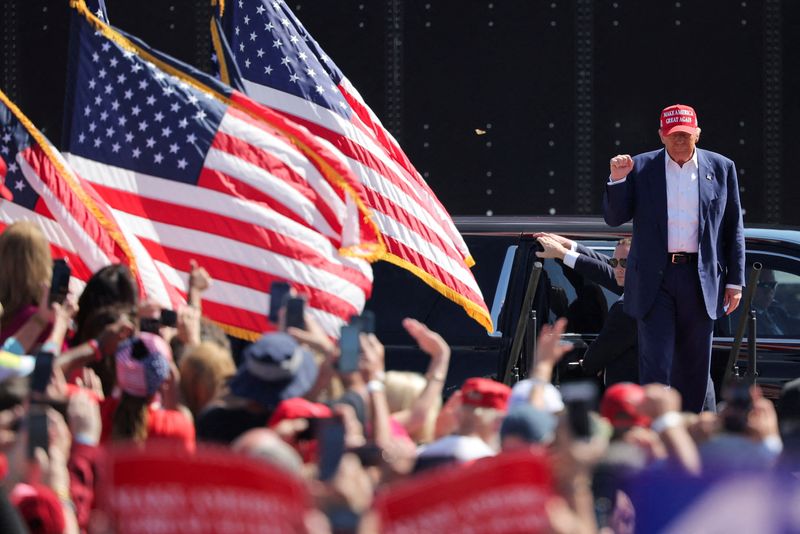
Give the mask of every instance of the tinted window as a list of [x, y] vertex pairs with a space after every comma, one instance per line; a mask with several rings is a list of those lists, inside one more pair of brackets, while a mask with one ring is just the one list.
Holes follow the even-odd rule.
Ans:
[[[613, 293], [586, 279], [572, 269], [559, 262], [547, 259], [544, 264], [551, 285], [549, 301], [550, 305], [549, 322], [563, 316], [569, 318], [569, 331], [575, 333], [590, 334], [599, 332], [606, 318], [608, 309], [619, 297]], [[614, 242], [593, 241], [581, 243], [605, 255], [612, 257], [614, 248]]]
[[[420, 320], [439, 333], [451, 344], [486, 343], [488, 335], [485, 329], [466, 314], [462, 308], [433, 289], [409, 272], [386, 262], [373, 263], [374, 275], [373, 295], [366, 307], [376, 312], [376, 327], [378, 336], [384, 344], [407, 344], [411, 341], [401, 324], [402, 318], [411, 317]], [[472, 270], [488, 307], [492, 305], [501, 271], [508, 249], [518, 241], [512, 237], [484, 236], [466, 236], [465, 240], [476, 263]]]
[[[800, 338], [800, 263], [781, 255], [765, 253], [748, 253], [748, 266], [756, 260], [763, 265], [757, 286], [753, 290], [752, 305], [756, 318], [756, 330], [759, 338]], [[719, 321], [721, 324], [720, 335], [732, 336], [744, 311], [741, 307], [731, 314], [729, 325], [724, 319]]]

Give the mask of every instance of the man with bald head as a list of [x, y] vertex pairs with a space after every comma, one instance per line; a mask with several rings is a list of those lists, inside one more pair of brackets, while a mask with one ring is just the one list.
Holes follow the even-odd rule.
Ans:
[[744, 236], [735, 163], [720, 154], [696, 148], [700, 135], [697, 116], [693, 107], [678, 104], [662, 109], [658, 133], [664, 148], [635, 156], [621, 154], [610, 159], [610, 175], [604, 195], [604, 218], [609, 225], [617, 226], [632, 220], [636, 237], [628, 255], [625, 283], [625, 311], [638, 321], [641, 383], [658, 382], [675, 387], [682, 394], [685, 411], [701, 411], [709, 369], [714, 320], [738, 308], [744, 283]]

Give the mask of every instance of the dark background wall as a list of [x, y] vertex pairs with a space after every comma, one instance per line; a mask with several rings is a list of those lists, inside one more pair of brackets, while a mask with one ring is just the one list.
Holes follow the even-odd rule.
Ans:
[[[795, 171], [800, 164], [800, 3], [792, 0], [597, 0], [460, 1], [452, 0], [304, 0], [289, 4], [395, 135], [446, 206], [453, 214], [540, 214], [599, 213], [608, 158], [617, 153], [635, 153], [657, 147], [658, 113], [663, 106], [678, 102], [694, 105], [699, 114], [703, 147], [726, 154], [737, 162], [746, 221], [800, 225], [800, 188]], [[69, 19], [68, 0], [1, 0], [0, 87], [58, 144], [61, 126]], [[208, 26], [211, 9], [209, 0], [106, 0], [111, 23], [204, 70], [212, 70]]]

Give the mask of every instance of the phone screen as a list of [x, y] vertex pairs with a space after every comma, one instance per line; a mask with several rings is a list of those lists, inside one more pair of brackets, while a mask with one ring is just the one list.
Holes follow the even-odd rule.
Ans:
[[161, 326], [160, 320], [155, 318], [144, 317], [139, 319], [139, 327], [140, 331], [152, 333], [159, 334], [159, 330]]
[[35, 366], [31, 378], [30, 387], [32, 392], [43, 394], [50, 382], [52, 373], [54, 355], [49, 352], [40, 352], [36, 355]]
[[268, 319], [272, 324], [277, 324], [279, 319], [279, 310], [283, 305], [289, 294], [290, 290], [290, 285], [284, 281], [273, 281], [270, 288], [270, 299]]
[[285, 321], [286, 327], [295, 327], [305, 329], [304, 311], [305, 303], [305, 299], [298, 297], [292, 297], [287, 300], [286, 305], [286, 312]]
[[53, 263], [49, 302], [54, 302], [63, 303], [68, 293], [68, 288], [71, 270], [65, 259], [57, 259], [53, 261]]
[[338, 468], [340, 461], [345, 449], [344, 436], [344, 426], [340, 417], [333, 417], [317, 420], [317, 437], [319, 445], [319, 480], [330, 480], [335, 474]]
[[341, 328], [339, 341], [340, 349], [340, 356], [338, 361], [337, 368], [340, 372], [345, 373], [355, 372], [358, 368], [358, 364], [360, 352], [360, 344], [359, 335], [361, 331], [359, 327], [355, 325], [346, 325]]
[[352, 317], [351, 320], [351, 324], [356, 324], [360, 325], [361, 330], [366, 333], [375, 333], [375, 315], [373, 311], [369, 310], [364, 310], [361, 315]]
[[43, 406], [32, 405], [29, 413], [27, 422], [28, 438], [27, 450], [28, 458], [34, 458], [34, 453], [37, 448], [42, 448], [46, 453], [49, 448], [49, 440], [47, 415]]
[[591, 437], [591, 424], [590, 411], [594, 409], [597, 401], [598, 389], [596, 383], [589, 381], [582, 381], [578, 382], [570, 382], [562, 384], [560, 388], [563, 400], [565, 404], [570, 428], [575, 437], [581, 439], [586, 439]]
[[160, 325], [168, 327], [176, 327], [177, 323], [177, 315], [176, 311], [171, 310], [167, 309], [162, 309], [160, 316]]

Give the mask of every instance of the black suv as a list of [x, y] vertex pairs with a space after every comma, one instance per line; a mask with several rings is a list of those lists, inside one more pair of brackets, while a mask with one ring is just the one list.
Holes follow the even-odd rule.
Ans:
[[[462, 309], [407, 272], [386, 263], [374, 264], [374, 294], [366, 306], [376, 313], [377, 335], [387, 347], [387, 368], [425, 370], [427, 357], [418, 350], [400, 324], [402, 317], [415, 317], [442, 334], [452, 347], [453, 355], [447, 383], [448, 391], [459, 387], [465, 378], [472, 376], [494, 376], [503, 379], [506, 371], [530, 273], [536, 260], [544, 266], [534, 301], [538, 323], [554, 321], [576, 298], [576, 273], [553, 260], [540, 260], [535, 257], [537, 242], [532, 234], [539, 232], [553, 232], [580, 242], [610, 256], [618, 239], [631, 234], [632, 226], [609, 228], [599, 217], [459, 217], [455, 221], [476, 261], [473, 272], [492, 315], [496, 332], [489, 333], [464, 313]], [[760, 285], [753, 299], [770, 299], [770, 309], [780, 312], [781, 324], [776, 328], [759, 321], [757, 345], [757, 378], [767, 397], [776, 399], [784, 383], [800, 375], [800, 229], [772, 227], [746, 227], [747, 266], [757, 262], [763, 265]], [[586, 345], [595, 338], [608, 307], [617, 297], [603, 289], [606, 299], [603, 307], [572, 307], [584, 310], [585, 316], [572, 318], [571, 324], [578, 326], [568, 336], [579, 345], [560, 366], [560, 380], [576, 378], [578, 361]], [[711, 375], [718, 390], [725, 372], [739, 316], [739, 311], [716, 323]], [[746, 338], [735, 366], [740, 375], [747, 370], [747, 342]], [[521, 353], [525, 355], [533, 338], [527, 335]], [[525, 374], [524, 356], [518, 368]]]

